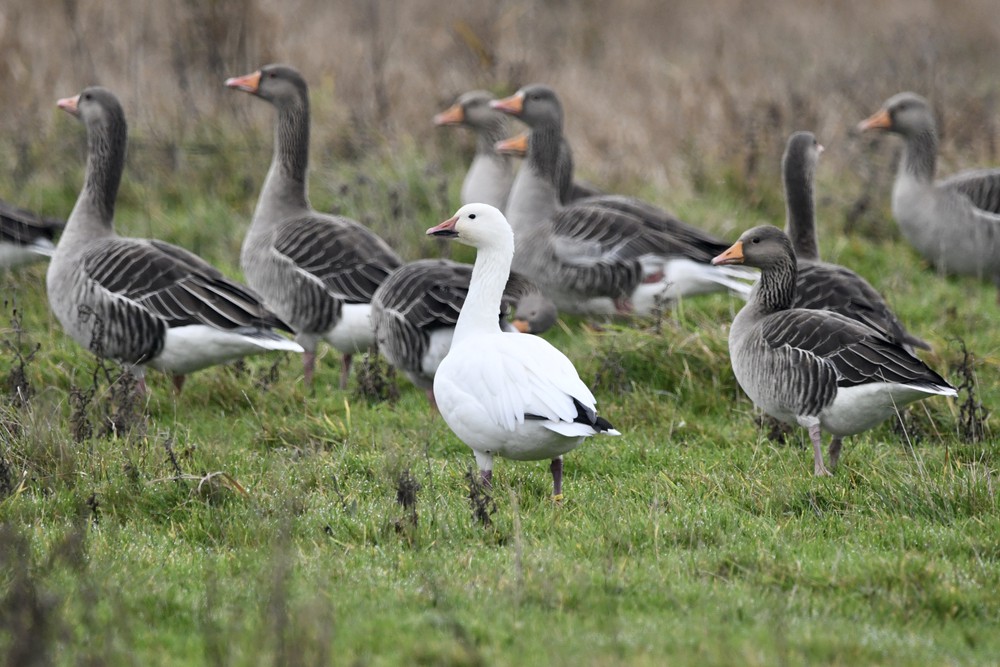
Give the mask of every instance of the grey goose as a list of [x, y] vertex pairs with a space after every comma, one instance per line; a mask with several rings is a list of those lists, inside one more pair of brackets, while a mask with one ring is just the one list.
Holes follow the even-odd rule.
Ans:
[[288, 330], [287, 325], [263, 306], [259, 297], [247, 288], [231, 280], [193, 253], [162, 241], [119, 237], [114, 230], [113, 221], [117, 194], [125, 162], [127, 127], [124, 112], [116, 96], [102, 87], [88, 87], [75, 97], [58, 100], [58, 106], [84, 122], [87, 134], [87, 164], [84, 184], [47, 270], [47, 288], [50, 307], [68, 334], [79, 344], [101, 356], [121, 362], [138, 375], [140, 386], [145, 390], [144, 369], [148, 366], [171, 374], [179, 391], [187, 373], [254, 353], [270, 350], [303, 351], [299, 345], [279, 335], [274, 329]]
[[563, 454], [577, 447], [585, 438], [596, 435], [621, 435], [608, 421], [598, 416], [594, 395], [582, 381], [572, 363], [564, 354], [541, 337], [501, 331], [497, 318], [514, 254], [514, 235], [502, 212], [486, 204], [467, 204], [447, 220], [427, 230], [427, 234], [453, 239], [478, 249], [469, 289], [457, 322], [451, 347], [434, 377], [434, 393], [442, 417], [455, 434], [473, 450], [484, 483], [491, 484], [494, 457], [499, 456], [515, 460], [550, 460], [554, 499], [562, 499]]
[[934, 182], [938, 145], [937, 126], [930, 106], [924, 98], [911, 92], [902, 92], [888, 99], [878, 111], [859, 124], [859, 131], [882, 130], [903, 136], [905, 144], [892, 192], [892, 211], [903, 235], [927, 260], [943, 273], [970, 275], [992, 280], [1000, 290], [1000, 169], [964, 172], [943, 181]]
[[493, 145], [507, 136], [507, 117], [501, 112], [491, 108], [489, 104], [495, 97], [487, 91], [475, 90], [462, 94], [453, 105], [433, 117], [434, 125], [443, 127], [456, 126], [468, 127], [474, 131], [476, 136], [476, 148], [472, 161], [464, 178], [460, 193], [461, 203], [483, 202], [501, 209], [505, 206], [514, 175], [514, 160], [510, 156], [498, 154]]
[[817, 240], [813, 191], [815, 170], [819, 156], [823, 149], [812, 132], [794, 132], [788, 139], [782, 161], [782, 168], [786, 205], [786, 231], [791, 239], [797, 260], [798, 267], [794, 307], [830, 310], [867, 324], [881, 331], [892, 340], [910, 348], [930, 349], [930, 345], [907, 331], [880, 294], [869, 282], [849, 268], [820, 260]]
[[24, 265], [50, 258], [55, 250], [54, 237], [64, 226], [63, 222], [43, 217], [29, 211], [0, 200], [0, 270], [17, 268]]
[[523, 120], [530, 128], [529, 138], [517, 138], [500, 143], [499, 150], [526, 153], [526, 158], [514, 181], [505, 214], [518, 240], [513, 269], [527, 276], [563, 311], [591, 313], [651, 313], [665, 300], [728, 289], [745, 296], [751, 290], [746, 281], [754, 274], [739, 267], [714, 267], [710, 259], [727, 247], [725, 243], [635, 198], [607, 195], [584, 198], [563, 206], [557, 198], [563, 122], [562, 107], [553, 89], [543, 85], [531, 85], [492, 105]]
[[[434, 374], [448, 352], [461, 309], [468, 294], [473, 266], [444, 259], [425, 259], [408, 263], [395, 270], [379, 287], [372, 299], [372, 319], [379, 350], [388, 361], [425, 392], [432, 406], [436, 405], [433, 390]], [[512, 275], [506, 284], [498, 313], [499, 322], [505, 330], [516, 330], [526, 333], [542, 333], [555, 324], [557, 312], [554, 304], [521, 277]], [[508, 324], [507, 319], [512, 310], [516, 310], [516, 317]]]
[[[452, 106], [434, 116], [434, 123], [438, 126], [464, 126], [476, 131], [476, 151], [463, 182], [460, 198], [462, 204], [478, 202], [490, 204], [501, 210], [505, 208], [515, 173], [512, 156], [495, 150], [495, 144], [508, 136], [507, 114], [491, 105], [495, 98], [487, 91], [476, 90], [462, 94]], [[560, 201], [564, 203], [598, 194], [598, 190], [591, 186], [573, 179], [573, 161], [571, 149], [564, 139], [561, 144], [557, 178]]]
[[778, 420], [807, 428], [813, 446], [815, 475], [829, 475], [823, 460], [821, 430], [833, 434], [829, 449], [830, 468], [837, 467], [843, 438], [872, 428], [893, 415], [905, 404], [934, 395], [957, 396], [955, 388], [900, 345], [873, 328], [835, 312], [793, 307], [796, 285], [796, 257], [789, 237], [777, 227], [763, 225], [744, 232], [736, 243], [712, 261], [718, 264], [741, 264], [761, 269], [761, 276], [747, 303], [736, 315], [730, 329], [728, 343], [732, 368], [740, 386], [758, 408]]
[[242, 248], [241, 265], [249, 284], [262, 295], [267, 305], [291, 326], [304, 350], [304, 382], [311, 387], [318, 341], [322, 338], [343, 354], [340, 388], [347, 388], [352, 355], [374, 345], [374, 334], [370, 319], [370, 301], [378, 285], [403, 262], [384, 240], [352, 219], [313, 211], [306, 192], [310, 125], [308, 84], [292, 66], [268, 65], [248, 75], [227, 79], [227, 87], [247, 92], [272, 104], [276, 110], [273, 157]]

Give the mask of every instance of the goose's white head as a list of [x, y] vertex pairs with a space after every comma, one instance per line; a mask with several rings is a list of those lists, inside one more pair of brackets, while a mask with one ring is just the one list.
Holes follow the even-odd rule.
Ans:
[[513, 234], [510, 226], [502, 212], [490, 205], [482, 203], [470, 203], [460, 208], [454, 216], [427, 230], [425, 234], [454, 239], [477, 248], [501, 248], [507, 246], [513, 248]]

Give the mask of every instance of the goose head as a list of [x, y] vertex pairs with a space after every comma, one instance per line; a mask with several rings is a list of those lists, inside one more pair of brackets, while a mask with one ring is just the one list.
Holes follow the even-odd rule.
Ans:
[[787, 174], [793, 171], [804, 173], [811, 183], [819, 157], [825, 149], [811, 132], [800, 131], [794, 133], [790, 136], [786, 145], [786, 149], [782, 159], [783, 173]]
[[759, 268], [763, 271], [777, 267], [788, 263], [790, 258], [794, 263], [794, 252], [789, 237], [779, 228], [769, 225], [763, 225], [746, 230], [731, 247], [711, 260], [713, 265], [728, 265], [739, 264]]
[[503, 214], [493, 206], [481, 203], [471, 203], [460, 208], [454, 216], [427, 230], [426, 234], [452, 239], [477, 248], [495, 247], [507, 245], [513, 246], [513, 234], [510, 226]]
[[524, 87], [508, 98], [493, 101], [489, 104], [494, 108], [516, 117], [533, 128], [541, 126], [552, 125], [561, 127], [563, 120], [563, 112], [561, 104], [554, 90], [544, 84], [533, 84]]
[[926, 99], [912, 92], [902, 92], [888, 99], [883, 105], [881, 109], [859, 124], [857, 128], [861, 131], [877, 129], [908, 136], [935, 131], [935, 120], [929, 104]]
[[493, 95], [486, 91], [477, 90], [462, 94], [452, 106], [434, 116], [433, 121], [436, 126], [454, 126], [461, 125], [476, 129], [489, 129], [505, 116], [498, 110], [493, 108], [489, 105], [494, 99]]
[[124, 112], [118, 99], [110, 90], [96, 85], [85, 89], [76, 96], [58, 100], [57, 106], [82, 121], [86, 126], [91, 128], [108, 127], [125, 123]]
[[243, 76], [230, 78], [225, 81], [225, 86], [252, 94], [268, 101], [277, 106], [283, 106], [300, 103], [308, 98], [308, 88], [304, 79], [296, 69], [290, 66], [277, 64], [269, 64], [252, 73]]
[[558, 311], [553, 301], [540, 292], [532, 292], [523, 296], [518, 302], [516, 308], [516, 314], [511, 324], [522, 333], [540, 334], [554, 326], [558, 318]]

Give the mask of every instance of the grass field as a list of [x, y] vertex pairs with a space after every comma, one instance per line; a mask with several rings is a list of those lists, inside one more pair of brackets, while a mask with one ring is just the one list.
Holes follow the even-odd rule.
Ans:
[[222, 87], [223, 80], [274, 60], [299, 65], [314, 91], [311, 194], [315, 207], [354, 216], [388, 239], [407, 260], [443, 254], [471, 261], [469, 249], [428, 240], [422, 231], [453, 213], [470, 138], [429, 128], [430, 116], [465, 88], [484, 87], [506, 94], [531, 81], [551, 82], [563, 97], [580, 175], [601, 186], [648, 199], [729, 240], [756, 223], [784, 221], [777, 165], [791, 131], [813, 129], [826, 147], [816, 179], [821, 254], [855, 269], [882, 290], [908, 328], [935, 346], [921, 357], [962, 389], [959, 400], [930, 398], [867, 434], [846, 439], [840, 470], [831, 478], [815, 479], [806, 433], [772, 434], [734, 382], [725, 337], [739, 301], [723, 296], [687, 300], [658, 321], [605, 324], [600, 330], [568, 317], [546, 336], [573, 360], [622, 438], [593, 439], [566, 457], [565, 501], [553, 505], [547, 464], [497, 461], [492, 498], [471, 490], [472, 454], [428, 408], [422, 393], [375, 361], [341, 393], [337, 355], [325, 350], [313, 394], [303, 388], [299, 358], [271, 355], [194, 374], [178, 397], [168, 378], [151, 372], [149, 397], [139, 403], [112, 365], [101, 365], [64, 335], [46, 306], [43, 264], [0, 279], [0, 665], [797, 665], [994, 665], [1000, 655], [1000, 510], [997, 499], [1000, 338], [996, 289], [974, 280], [935, 275], [900, 237], [887, 208], [898, 141], [857, 137], [851, 129], [891, 94], [909, 87], [930, 96], [942, 122], [941, 173], [1000, 163], [994, 2], [775, 2], [767, 13], [737, 0], [547, 3], [522, 1], [466, 3], [275, 0], [163, 3], [146, 0], [47, 3], [13, 0], [0, 9], [0, 83], [14, 101], [0, 120], [0, 198], [56, 216], [68, 216], [83, 177], [83, 128], [53, 104], [97, 81], [119, 92], [129, 118], [131, 143], [117, 214], [119, 233], [162, 238], [201, 254], [235, 278], [240, 245], [270, 158], [272, 109]]
[[[595, 387], [602, 411], [625, 436], [591, 441], [566, 457], [566, 501], [554, 506], [545, 464], [498, 462], [493, 498], [470, 498], [471, 454], [428, 409], [422, 393], [376, 366], [371, 374], [399, 386], [397, 402], [363, 397], [357, 376], [348, 392], [338, 392], [336, 354], [323, 357], [315, 395], [304, 392], [298, 358], [275, 356], [197, 373], [176, 397], [167, 378], [153, 373], [148, 403], [137, 405], [113, 368], [103, 368], [62, 334], [46, 307], [42, 265], [5, 277], [0, 376], [13, 380], [23, 367], [28, 399], [22, 402], [8, 382], [0, 423], [0, 648], [7, 664], [211, 664], [845, 664], [991, 664], [999, 653], [1000, 511], [996, 503], [996, 428], [977, 443], [961, 431], [960, 402], [934, 398], [905, 412], [902, 427], [888, 424], [846, 442], [842, 468], [831, 479], [815, 479], [803, 431], [772, 441], [735, 383], [726, 352], [726, 326], [740, 303], [724, 296], [687, 301], [660, 321], [612, 325], [597, 333], [569, 318], [549, 334]], [[973, 356], [967, 367], [975, 400], [992, 409], [1000, 398], [1000, 353], [993, 289], [976, 281], [935, 276], [885, 221], [884, 240], [863, 241], [836, 228], [823, 230], [822, 252], [868, 275], [883, 288], [905, 322], [937, 348], [925, 358], [955, 383], [963, 381], [961, 339]], [[335, 171], [316, 169], [314, 203], [371, 220], [413, 255], [438, 252], [420, 232], [448, 213], [458, 178], [454, 165], [429, 176], [413, 159], [399, 158]], [[155, 234], [200, 251], [232, 274], [253, 197], [233, 207], [204, 194], [183, 199], [127, 174], [118, 221], [122, 233]], [[676, 211], [727, 236], [762, 220], [780, 221], [780, 203], [766, 196], [757, 208], [723, 190], [674, 203]], [[73, 195], [70, 175], [64, 188], [38, 194], [68, 211]], [[370, 208], [390, 199], [394, 190], [406, 224]], [[821, 204], [820, 219], [838, 218]]]

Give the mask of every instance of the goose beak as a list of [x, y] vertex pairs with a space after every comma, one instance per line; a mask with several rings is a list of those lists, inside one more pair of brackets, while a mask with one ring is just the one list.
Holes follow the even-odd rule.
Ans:
[[464, 111], [460, 104], [456, 104], [435, 115], [433, 119], [434, 125], [439, 126], [457, 125], [463, 123], [465, 119]]
[[511, 96], [500, 100], [494, 100], [490, 102], [490, 107], [511, 115], [518, 116], [523, 112], [524, 94], [519, 92]]
[[862, 132], [872, 129], [877, 129], [888, 130], [892, 128], [892, 121], [888, 111], [884, 109], [881, 109], [862, 122], [856, 128]]
[[526, 155], [528, 150], [528, 139], [529, 135], [526, 133], [522, 133], [516, 136], [496, 142], [494, 145], [495, 150], [501, 154], [522, 157]]
[[57, 102], [58, 108], [62, 109], [74, 116], [79, 116], [78, 101], [79, 103], [79, 95], [60, 99]]
[[721, 254], [713, 258], [710, 262], [714, 265], [720, 265], [741, 264], [744, 262], [743, 247], [742, 241], [738, 241]]
[[521, 319], [515, 319], [511, 321], [511, 325], [521, 333], [530, 333], [530, 326], [527, 320]]
[[261, 77], [261, 73], [259, 70], [249, 74], [239, 77], [234, 77], [230, 78], [225, 81], [225, 86], [250, 93], [255, 93], [258, 91]]
[[425, 234], [447, 238], [453, 238], [458, 237], [458, 233], [455, 229], [455, 226], [458, 220], [458, 216], [454, 216], [437, 225], [428, 229]]

